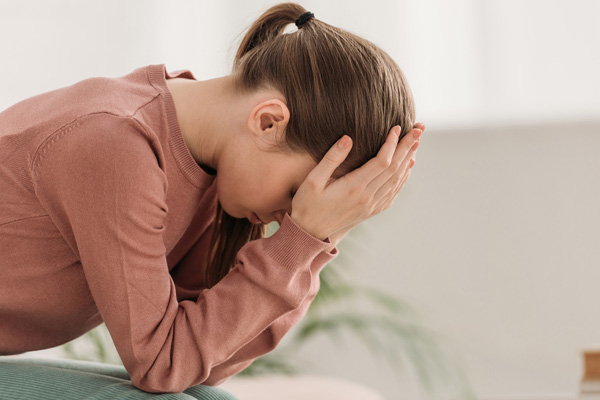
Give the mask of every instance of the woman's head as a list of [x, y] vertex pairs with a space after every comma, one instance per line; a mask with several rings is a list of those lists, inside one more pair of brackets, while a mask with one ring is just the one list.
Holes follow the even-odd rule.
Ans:
[[[296, 31], [284, 34], [285, 29], [307, 11], [295, 3], [283, 3], [270, 8], [252, 25], [242, 41], [234, 61], [233, 76], [236, 88], [243, 93], [250, 94], [266, 90], [274, 90], [281, 94], [285, 110], [285, 126], [275, 149], [281, 154], [310, 156], [317, 164], [333, 144], [346, 134], [353, 139], [353, 147], [345, 161], [332, 176], [337, 178], [362, 165], [377, 154], [392, 127], [398, 124], [402, 130], [401, 137], [414, 127], [414, 104], [410, 89], [400, 69], [387, 54], [368, 41], [314, 18], [307, 21]], [[246, 242], [263, 237], [266, 233], [265, 225], [253, 225], [246, 219], [233, 218], [218, 204], [216, 221], [206, 277], [207, 285], [211, 286], [223, 277], [234, 264], [237, 253]], [[218, 199], [225, 205], [228, 199]]]
[[307, 11], [296, 3], [284, 3], [270, 8], [253, 24], [243, 39], [235, 58], [233, 73], [239, 89], [250, 92], [265, 88], [276, 89], [284, 95], [290, 116], [281, 148], [297, 152], [308, 152], [317, 163], [335, 142], [345, 134], [353, 138], [353, 147], [345, 162], [336, 173], [336, 178], [358, 167], [376, 155], [393, 126], [400, 125], [404, 135], [414, 126], [414, 103], [410, 89], [403, 74], [397, 65], [385, 52], [366, 40], [314, 18], [307, 21], [296, 32], [284, 33], [285, 29]]

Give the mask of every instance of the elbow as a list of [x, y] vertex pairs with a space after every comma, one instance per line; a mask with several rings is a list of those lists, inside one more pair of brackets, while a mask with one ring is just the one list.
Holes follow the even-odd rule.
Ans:
[[229, 379], [228, 378], [227, 376], [226, 378], [222, 378], [217, 380], [209, 379], [203, 383], [203, 385], [208, 386], [215, 387], [220, 385]]
[[132, 385], [137, 388], [145, 392], [156, 394], [171, 393], [180, 393], [193, 386], [200, 385], [214, 387], [223, 383], [230, 378], [228, 377], [213, 379], [209, 378], [200, 383], [194, 382], [185, 383], [184, 381], [180, 381], [165, 379], [152, 380], [145, 378], [132, 380]]
[[141, 365], [133, 368], [130, 372], [131, 381], [133, 386], [143, 391], [150, 393], [180, 393], [192, 386], [199, 384], [207, 377], [202, 374], [193, 374], [191, 370], [184, 368], [162, 368], [150, 367], [150, 369], [141, 368]]
[[187, 389], [189, 386], [180, 382], [178, 382], [166, 379], [164, 380], [150, 380], [146, 378], [138, 379], [134, 379], [133, 376], [131, 380], [133, 386], [145, 392], [158, 394], [161, 393], [180, 393]]

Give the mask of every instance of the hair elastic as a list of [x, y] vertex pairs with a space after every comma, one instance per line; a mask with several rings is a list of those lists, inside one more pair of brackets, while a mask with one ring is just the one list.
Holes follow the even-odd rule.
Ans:
[[298, 18], [295, 22], [295, 23], [299, 30], [302, 26], [304, 24], [314, 17], [314, 14], [311, 12], [307, 11]]

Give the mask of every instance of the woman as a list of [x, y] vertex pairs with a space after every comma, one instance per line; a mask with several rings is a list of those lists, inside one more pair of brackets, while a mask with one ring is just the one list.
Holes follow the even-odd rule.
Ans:
[[[0, 113], [0, 186], [0, 354], [14, 354], [61, 345], [105, 322], [133, 385], [147, 392], [178, 392], [196, 384], [217, 385], [246, 367], [257, 357], [274, 349], [287, 331], [302, 318], [319, 288], [319, 271], [337, 255], [337, 243], [357, 224], [390, 207], [409, 175], [423, 125], [414, 126], [414, 106], [409, 86], [394, 60], [370, 42], [318, 20], [299, 5], [287, 2], [270, 8], [253, 24], [241, 43], [231, 76], [200, 82], [188, 71], [166, 72], [164, 65], [150, 65], [119, 78], [93, 78], [27, 99]], [[274, 235], [265, 239], [266, 224], [275, 220], [281, 225]], [[292, 22], [299, 30], [288, 34], [282, 32]]]

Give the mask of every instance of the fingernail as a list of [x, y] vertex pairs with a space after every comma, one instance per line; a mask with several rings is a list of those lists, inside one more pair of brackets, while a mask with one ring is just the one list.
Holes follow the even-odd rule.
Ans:
[[418, 129], [417, 129], [415, 133], [414, 132], [413, 136], [416, 140], [420, 140], [419, 139], [421, 136], [423, 132], [422, 130]]
[[347, 149], [349, 146], [350, 148], [351, 140], [347, 135], [345, 135], [339, 140], [338, 145], [339, 147], [343, 149]]
[[395, 131], [394, 131], [397, 137], [398, 139], [401, 133], [401, 127], [399, 126], [397, 127], [396, 127]]

